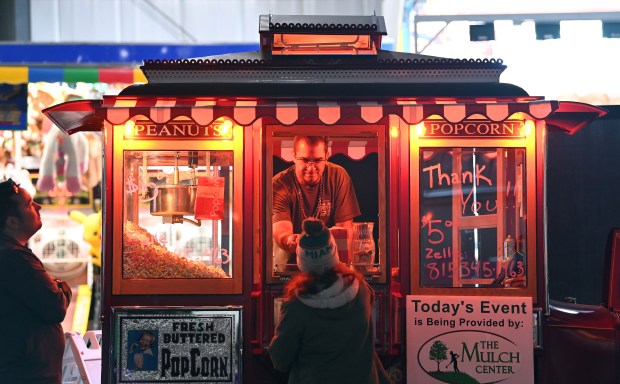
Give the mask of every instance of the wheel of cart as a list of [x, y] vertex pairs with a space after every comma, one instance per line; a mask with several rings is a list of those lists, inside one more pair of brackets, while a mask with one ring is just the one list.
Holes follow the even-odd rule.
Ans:
[[95, 331], [87, 331], [83, 337], [77, 332], [65, 332], [65, 348], [63, 357], [62, 380], [62, 384], [97, 384], [101, 382], [101, 330]]

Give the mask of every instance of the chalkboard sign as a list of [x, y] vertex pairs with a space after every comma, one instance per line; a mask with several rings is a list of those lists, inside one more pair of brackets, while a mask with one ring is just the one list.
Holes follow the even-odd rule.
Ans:
[[[526, 227], [525, 202], [525, 150], [520, 148], [434, 148], [420, 150], [420, 231], [421, 285], [427, 287], [450, 287], [475, 285], [500, 285], [507, 276], [507, 267], [511, 266], [511, 273], [516, 270], [514, 256], [518, 250], [520, 257], [524, 257]], [[521, 268], [519, 277], [523, 277], [526, 268]]]

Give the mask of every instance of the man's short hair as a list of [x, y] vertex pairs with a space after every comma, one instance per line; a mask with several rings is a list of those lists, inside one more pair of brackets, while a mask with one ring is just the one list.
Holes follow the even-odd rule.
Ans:
[[314, 146], [319, 145], [317, 144], [323, 143], [325, 148], [326, 153], [327, 152], [329, 139], [328, 136], [295, 136], [294, 139], [293, 143], [293, 147], [294, 153], [296, 153], [298, 146], [299, 141], [303, 140], [307, 142], [308, 142], [309, 145]]
[[9, 216], [19, 216], [18, 206], [13, 198], [19, 193], [19, 185], [9, 178], [10, 179], [0, 182], [0, 233], [3, 233], [6, 225], [6, 221]]

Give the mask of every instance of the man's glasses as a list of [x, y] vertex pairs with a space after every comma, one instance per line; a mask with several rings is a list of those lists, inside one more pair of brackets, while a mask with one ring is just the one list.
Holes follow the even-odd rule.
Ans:
[[326, 161], [326, 158], [323, 157], [319, 158], [311, 159], [304, 157], [293, 156], [295, 160], [299, 161], [306, 166], [313, 165], [319, 165]]

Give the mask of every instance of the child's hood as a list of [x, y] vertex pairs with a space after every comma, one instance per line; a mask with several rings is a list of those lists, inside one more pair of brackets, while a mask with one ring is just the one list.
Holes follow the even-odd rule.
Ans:
[[359, 289], [359, 283], [356, 278], [349, 282], [341, 276], [329, 287], [316, 294], [307, 296], [296, 296], [301, 302], [310, 307], [320, 309], [333, 309], [341, 307], [354, 300], [358, 293]]

